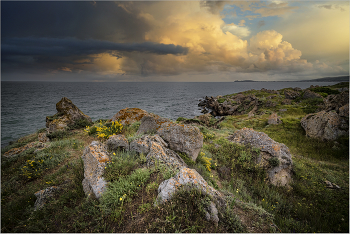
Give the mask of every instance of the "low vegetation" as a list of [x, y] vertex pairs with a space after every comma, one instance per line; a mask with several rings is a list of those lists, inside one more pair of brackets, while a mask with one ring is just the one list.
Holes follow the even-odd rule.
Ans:
[[[106, 167], [104, 175], [109, 188], [99, 201], [90, 196], [85, 195], [81, 183], [84, 177], [84, 168], [81, 158], [84, 148], [94, 140], [101, 140], [101, 134], [123, 133], [129, 142], [141, 136], [136, 134], [140, 121], [124, 127], [102, 120], [95, 121], [91, 126], [77, 127], [48, 135], [51, 141], [46, 148], [37, 151], [29, 149], [11, 158], [2, 157], [1, 162], [1, 214], [1, 232], [168, 232], [349, 232], [349, 136], [344, 136], [332, 142], [324, 142], [306, 137], [303, 129], [300, 125], [301, 118], [318, 105], [319, 101], [302, 102], [283, 105], [279, 102], [276, 107], [265, 109], [265, 114], [250, 117], [246, 114], [238, 116], [228, 116], [214, 127], [209, 127], [196, 122], [204, 138], [204, 145], [195, 162], [186, 154], [178, 152], [189, 167], [196, 169], [210, 185], [226, 194], [233, 194], [234, 199], [230, 201], [226, 211], [221, 214], [218, 226], [205, 219], [205, 209], [213, 198], [196, 190], [183, 189], [174, 196], [172, 200], [158, 206], [154, 206], [158, 194], [157, 190], [161, 182], [174, 176], [178, 171], [158, 164], [149, 168], [144, 167], [146, 160], [146, 155], [122, 151], [110, 151], [111, 161]], [[229, 141], [225, 138], [242, 127], [252, 128], [257, 131], [264, 132], [275, 141], [286, 144], [293, 156], [293, 183], [288, 187], [276, 187], [266, 182], [266, 173], [254, 163], [261, 151], [255, 147], [238, 145]], [[58, 186], [62, 189], [49, 200], [42, 209], [34, 211], [35, 192], [53, 186]], [[22, 138], [1, 150], [2, 154], [12, 148], [16, 148], [37, 140], [40, 131]], [[267, 119], [272, 112], [280, 109], [288, 109], [277, 114], [281, 116], [282, 124], [268, 126]], [[256, 91], [247, 91], [261, 98], [272, 94]], [[339, 186], [341, 189], [329, 189], [324, 181], [329, 181]], [[317, 88], [317, 92], [332, 94], [329, 90]], [[280, 161], [271, 159], [270, 166], [278, 165]], [[341, 84], [328, 89], [342, 88]], [[111, 133], [108, 128], [114, 129]], [[182, 118], [177, 121], [187, 120]]]

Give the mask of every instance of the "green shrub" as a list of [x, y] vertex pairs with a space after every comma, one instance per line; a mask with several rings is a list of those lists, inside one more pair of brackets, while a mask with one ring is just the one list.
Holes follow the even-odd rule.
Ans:
[[71, 130], [75, 129], [79, 129], [87, 127], [92, 125], [92, 123], [86, 119], [85, 118], [81, 118], [77, 120], [72, 124], [68, 125], [68, 128]]
[[176, 122], [178, 122], [182, 121], [187, 120], [186, 118], [182, 117], [178, 117], [176, 120]]
[[268, 159], [268, 161], [272, 168], [273, 167], [279, 166], [280, 162], [278, 158], [276, 157], [272, 157]]
[[131, 152], [127, 151], [128, 152], [120, 151], [116, 151], [118, 152], [113, 152], [111, 161], [106, 167], [106, 169], [104, 173], [104, 177], [107, 181], [111, 181], [112, 182], [116, 180], [121, 177], [124, 177], [130, 174], [130, 173], [137, 164], [137, 155], [135, 152]]
[[222, 103], [227, 99], [223, 98], [219, 98], [218, 101], [220, 103]]
[[188, 166], [193, 166], [195, 163], [186, 153], [177, 151], [176, 153], [183, 159]]
[[97, 132], [97, 126], [93, 126], [91, 127], [87, 126], [87, 128], [83, 130], [87, 133], [89, 134], [87, 135], [95, 135]]
[[341, 93], [337, 90], [334, 90], [327, 87], [314, 87], [316, 88], [311, 88], [310, 90], [316, 93], [320, 93], [318, 94], [324, 93], [328, 95], [333, 94], [337, 94]]
[[47, 137], [51, 140], [49, 141], [56, 140], [60, 140], [68, 137], [72, 134], [69, 131], [65, 130], [58, 130], [60, 131], [56, 131], [49, 134], [47, 134]]
[[98, 137], [102, 138], [103, 139], [108, 139], [110, 136], [115, 135], [121, 133], [122, 129], [123, 129], [123, 125], [121, 124], [117, 121], [113, 121], [113, 122], [103, 124], [102, 122], [99, 123], [97, 127], [97, 133]]

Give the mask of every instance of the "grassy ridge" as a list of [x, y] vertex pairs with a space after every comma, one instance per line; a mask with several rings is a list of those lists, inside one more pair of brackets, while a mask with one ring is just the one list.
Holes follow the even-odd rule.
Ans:
[[[157, 207], [152, 206], [156, 200], [158, 186], [163, 181], [175, 175], [178, 172], [157, 164], [154, 168], [143, 168], [146, 156], [122, 151], [109, 152], [113, 161], [106, 167], [105, 178], [110, 182], [108, 190], [99, 202], [84, 194], [81, 183], [84, 171], [81, 157], [84, 148], [94, 140], [99, 140], [94, 127], [101, 121], [96, 121], [88, 133], [81, 129], [71, 129], [53, 136], [49, 147], [34, 154], [34, 149], [27, 150], [12, 158], [2, 157], [1, 210], [2, 232], [280, 232], [349, 232], [349, 183], [348, 136], [340, 138], [335, 142], [324, 142], [306, 137], [299, 120], [311, 110], [317, 109], [318, 102], [302, 101], [286, 105], [279, 103], [276, 107], [266, 108], [264, 114], [248, 118], [248, 114], [239, 116], [228, 116], [215, 127], [199, 126], [204, 138], [204, 145], [197, 160], [193, 162], [186, 154], [179, 154], [191, 168], [196, 169], [210, 185], [226, 193], [231, 194], [241, 202], [233, 199], [225, 213], [220, 218], [218, 227], [205, 219], [205, 209], [212, 198], [195, 190], [190, 191], [184, 190], [177, 194], [172, 200]], [[265, 173], [253, 163], [259, 153], [259, 149], [235, 144], [224, 139], [236, 130], [246, 127], [266, 133], [274, 140], [285, 144], [290, 150], [293, 156], [293, 182], [290, 187], [276, 187], [266, 183]], [[52, 197], [42, 209], [34, 212], [35, 192], [51, 186], [60, 186], [61, 190]], [[38, 132], [23, 138], [2, 150], [2, 154], [9, 150], [37, 140]], [[269, 114], [285, 107], [287, 111], [278, 113], [282, 118], [282, 124], [270, 126], [266, 123]], [[138, 137], [136, 133], [139, 123], [124, 127], [123, 131], [129, 142]], [[271, 94], [259, 93], [261, 91], [247, 91], [247, 95], [253, 93], [262, 99]], [[342, 189], [330, 189], [326, 187], [326, 180], [338, 185]], [[192, 124], [198, 125], [198, 120]]]

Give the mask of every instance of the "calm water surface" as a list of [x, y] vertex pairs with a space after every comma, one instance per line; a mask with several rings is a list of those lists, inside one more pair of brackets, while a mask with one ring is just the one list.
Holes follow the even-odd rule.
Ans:
[[137, 107], [170, 119], [175, 120], [180, 116], [190, 118], [201, 114], [198, 106], [198, 100], [207, 96], [215, 96], [235, 93], [251, 89], [257, 89], [266, 88], [275, 90], [288, 87], [295, 87], [306, 88], [312, 85], [331, 85], [335, 82], [229, 82], [225, 83], [221, 82], [195, 83], [164, 83], [99, 83], [29, 82], [1, 82], [1, 145], [4, 146], [10, 141], [17, 139], [22, 136], [32, 133], [41, 128], [45, 127], [45, 117], [56, 113], [56, 103], [63, 97], [69, 98], [74, 104], [94, 121], [101, 118], [109, 119], [120, 110], [127, 107]]

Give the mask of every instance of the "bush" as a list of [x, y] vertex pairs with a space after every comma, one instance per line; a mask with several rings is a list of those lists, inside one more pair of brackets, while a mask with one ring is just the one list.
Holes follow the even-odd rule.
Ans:
[[279, 166], [280, 162], [278, 158], [274, 157], [272, 157], [268, 159], [269, 164], [273, 167]]
[[68, 128], [71, 130], [75, 129], [79, 129], [87, 127], [92, 125], [92, 123], [86, 119], [85, 118], [81, 118], [77, 120], [72, 124], [68, 125]]
[[97, 132], [98, 137], [105, 139], [108, 139], [110, 136], [115, 135], [121, 132], [124, 126], [117, 121], [114, 121], [110, 123], [107, 123], [103, 125], [101, 121], [99, 124], [99, 126], [97, 126]]
[[177, 151], [179, 152], [176, 152], [185, 162], [188, 166], [192, 166], [196, 163], [185, 153], [181, 152]]
[[91, 126], [87, 126], [87, 128], [83, 130], [87, 133], [89, 134], [87, 135], [95, 135], [97, 132], [97, 127], [95, 126], [89, 127]]
[[325, 87], [318, 87], [314, 88], [311, 88], [310, 90], [316, 93], [318, 93], [322, 95], [321, 93], [323, 93], [328, 94], [325, 96], [332, 94], [337, 94], [341, 93], [337, 90], [335, 90]]
[[227, 99], [223, 98], [219, 98], [218, 101], [218, 103], [222, 103]]
[[48, 134], [47, 133], [47, 137], [51, 140], [49, 141], [56, 140], [60, 140], [65, 138], [71, 135], [71, 133], [66, 130], [59, 130], [61, 131], [56, 131], [52, 133]]

